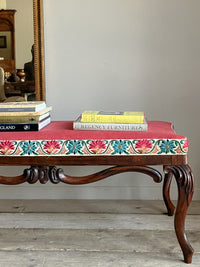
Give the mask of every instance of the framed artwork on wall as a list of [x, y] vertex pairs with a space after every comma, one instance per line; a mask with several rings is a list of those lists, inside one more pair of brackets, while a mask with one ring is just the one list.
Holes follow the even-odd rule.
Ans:
[[7, 41], [6, 36], [0, 36], [0, 48], [7, 48]]

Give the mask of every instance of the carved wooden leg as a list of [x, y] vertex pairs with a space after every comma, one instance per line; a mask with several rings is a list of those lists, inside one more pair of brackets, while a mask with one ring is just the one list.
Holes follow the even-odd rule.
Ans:
[[192, 172], [189, 166], [187, 165], [181, 165], [179, 166], [166, 166], [164, 170], [167, 175], [169, 175], [170, 178], [172, 174], [173, 174], [176, 180], [178, 188], [178, 201], [175, 214], [174, 223], [176, 234], [184, 256], [184, 260], [187, 264], [192, 262], [193, 249], [187, 239], [185, 232], [185, 218], [187, 213], [188, 207], [192, 199], [193, 194], [194, 190], [194, 181]]
[[169, 216], [173, 216], [175, 208], [172, 202], [171, 203], [170, 194], [170, 188], [173, 175], [173, 173], [166, 171], [168, 172], [165, 172], [164, 180], [163, 185], [163, 197], [167, 210], [167, 212]]

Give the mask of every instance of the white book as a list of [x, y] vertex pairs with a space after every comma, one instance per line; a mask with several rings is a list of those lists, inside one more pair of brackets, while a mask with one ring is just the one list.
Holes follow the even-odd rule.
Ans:
[[24, 101], [22, 102], [6, 102], [0, 103], [0, 112], [37, 112], [42, 110], [46, 108], [46, 104], [45, 101]]
[[131, 123], [97, 123], [85, 122], [81, 122], [81, 117], [80, 117], [75, 121], [73, 123], [73, 129], [76, 130], [87, 130], [106, 131], [147, 131], [148, 127], [148, 124], [146, 118], [144, 123], [135, 124]]

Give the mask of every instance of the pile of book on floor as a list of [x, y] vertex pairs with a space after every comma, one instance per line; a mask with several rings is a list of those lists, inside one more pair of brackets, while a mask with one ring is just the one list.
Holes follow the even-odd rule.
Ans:
[[25, 102], [14, 102], [0, 103], [0, 132], [21, 131], [38, 131], [40, 130], [46, 126], [51, 122], [50, 112], [52, 108], [53, 107], [47, 107], [45, 101], [29, 101]]
[[73, 129], [76, 130], [82, 130], [115, 131], [147, 131], [148, 128], [148, 124], [144, 112], [118, 112], [90, 111], [84, 111], [73, 123]]

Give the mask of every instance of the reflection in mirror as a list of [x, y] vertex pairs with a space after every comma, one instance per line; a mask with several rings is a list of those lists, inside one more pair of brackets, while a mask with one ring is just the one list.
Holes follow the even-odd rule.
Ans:
[[12, 45], [11, 32], [9, 31], [4, 31], [6, 32], [0, 31], [0, 57], [3, 61], [3, 59], [8, 60], [12, 59], [12, 47], [13, 43]]
[[[43, 27], [42, 0], [0, 0], [0, 67], [3, 68], [4, 74], [4, 91], [8, 102], [8, 97], [15, 97], [20, 96], [24, 98], [24, 100], [45, 100], [44, 78], [43, 39]], [[2, 98], [0, 101], [4, 101]]]

